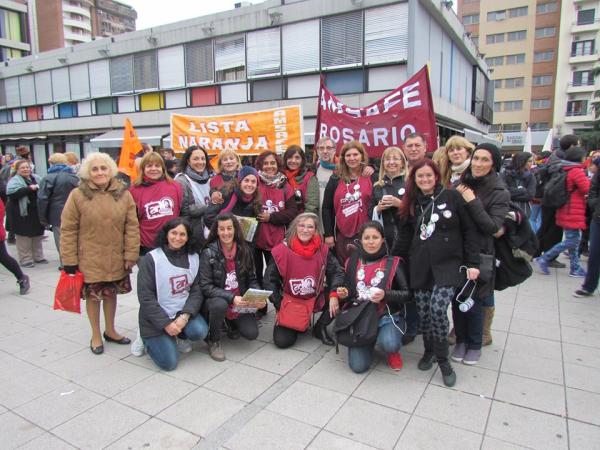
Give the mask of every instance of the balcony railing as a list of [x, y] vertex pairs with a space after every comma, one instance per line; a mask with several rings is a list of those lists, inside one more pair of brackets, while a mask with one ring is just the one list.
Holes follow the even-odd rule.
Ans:
[[600, 18], [595, 18], [593, 19], [585, 19], [577, 20], [573, 22], [573, 25], [579, 26], [586, 25], [592, 25], [592, 24], [600, 22]]
[[590, 51], [582, 50], [575, 50], [577, 51], [572, 51], [570, 55], [571, 57], [582, 56], [591, 56], [597, 54], [597, 50], [588, 50]]
[[568, 117], [572, 117], [585, 116], [593, 114], [593, 107], [592, 109], [591, 107], [586, 110], [570, 110], [572, 111], [567, 110], [566, 115]]
[[593, 80], [581, 81], [574, 81], [568, 82], [568, 86], [574, 87], [587, 86], [593, 86], [594, 84], [594, 80], [592, 79]]

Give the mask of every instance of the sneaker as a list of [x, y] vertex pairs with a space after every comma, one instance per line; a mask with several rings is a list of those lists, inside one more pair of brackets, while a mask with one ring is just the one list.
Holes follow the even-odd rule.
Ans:
[[557, 268], [559, 269], [566, 268], [566, 264], [562, 263], [556, 259], [546, 263], [549, 268]]
[[145, 352], [145, 346], [141, 338], [138, 333], [138, 336], [132, 343], [130, 348], [131, 352], [134, 356], [139, 357], [143, 356]]
[[539, 257], [534, 259], [535, 264], [536, 262], [537, 267], [540, 272], [541, 273], [545, 275], [550, 275], [550, 272], [548, 268], [548, 263], [543, 257]]
[[415, 340], [416, 336], [414, 335], [410, 335], [404, 334], [401, 339], [402, 344], [403, 346], [407, 345], [411, 343]]
[[221, 342], [210, 342], [208, 348], [209, 354], [213, 360], [220, 362], [224, 361], [226, 359], [224, 351], [221, 346]]
[[47, 259], [43, 258], [39, 260], [37, 260], [33, 261], [38, 264], [47, 264], [50, 262]]
[[389, 353], [387, 357], [387, 363], [389, 368], [396, 371], [400, 371], [402, 369], [403, 365], [403, 361], [400, 353], [399, 352], [395, 352], [393, 353]]
[[578, 269], [574, 270], [570, 270], [569, 275], [569, 277], [576, 278], [585, 278], [586, 274], [586, 271], [580, 267]]
[[21, 263], [21, 267], [27, 268], [31, 268], [35, 267], [34, 263], [30, 261], [30, 262]]
[[457, 343], [453, 350], [451, 355], [451, 359], [456, 362], [462, 362], [467, 352], [466, 345], [465, 343]]
[[581, 298], [584, 297], [591, 297], [593, 296], [593, 292], [589, 292], [583, 289], [579, 289], [574, 292], [573, 297]]
[[28, 293], [30, 289], [30, 281], [29, 276], [24, 274], [22, 278], [18, 280], [19, 288], [19, 293], [20, 295], [24, 295]]
[[439, 363], [439, 367], [442, 374], [443, 380], [445, 386], [450, 387], [454, 386], [456, 382], [456, 374], [453, 369], [449, 361], [446, 360]]
[[470, 365], [474, 365], [478, 363], [481, 356], [481, 350], [479, 349], [468, 349], [465, 354], [463, 359], [462, 360], [463, 364]]
[[179, 353], [190, 353], [192, 350], [192, 346], [191, 342], [187, 339], [176, 338], [176, 346]]

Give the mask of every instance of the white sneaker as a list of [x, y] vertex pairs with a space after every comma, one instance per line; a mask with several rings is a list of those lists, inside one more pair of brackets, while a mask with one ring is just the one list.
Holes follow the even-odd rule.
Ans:
[[131, 347], [131, 352], [134, 356], [139, 357], [143, 356], [145, 352], [145, 347], [143, 342], [138, 331], [138, 337], [132, 342]]
[[182, 339], [176, 338], [176, 342], [177, 350], [181, 353], [188, 353], [192, 351], [192, 346], [191, 342], [187, 339]]

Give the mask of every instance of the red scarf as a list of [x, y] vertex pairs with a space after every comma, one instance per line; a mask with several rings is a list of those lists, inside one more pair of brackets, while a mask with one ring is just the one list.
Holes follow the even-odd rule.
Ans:
[[236, 243], [234, 240], [231, 250], [227, 250], [222, 244], [221, 247], [224, 256], [226, 260], [231, 260], [235, 258], [237, 248]]
[[300, 174], [300, 168], [293, 170], [285, 169], [284, 172], [288, 180], [288, 181], [295, 191], [297, 188], [298, 184], [296, 180], [296, 176]]
[[297, 254], [304, 257], [312, 257], [319, 249], [321, 245], [321, 239], [319, 235], [315, 234], [309, 242], [305, 243], [299, 240], [297, 236], [292, 237], [289, 244], [292, 251]]

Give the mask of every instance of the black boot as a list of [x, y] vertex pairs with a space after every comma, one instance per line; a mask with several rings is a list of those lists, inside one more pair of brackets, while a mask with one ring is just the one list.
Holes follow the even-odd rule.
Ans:
[[433, 341], [430, 339], [423, 336], [424, 345], [425, 351], [421, 359], [419, 360], [418, 365], [419, 370], [426, 371], [431, 369], [433, 365], [434, 351]]
[[313, 336], [316, 338], [321, 340], [323, 344], [330, 346], [334, 346], [335, 344], [334, 340], [329, 336], [326, 326], [332, 321], [327, 312], [323, 312], [318, 320], [314, 326], [313, 331]]
[[450, 363], [448, 358], [449, 354], [449, 345], [447, 339], [442, 340], [434, 342], [434, 350], [435, 354], [443, 379], [445, 386], [451, 387], [455, 385], [456, 381], [456, 374], [453, 369]]

